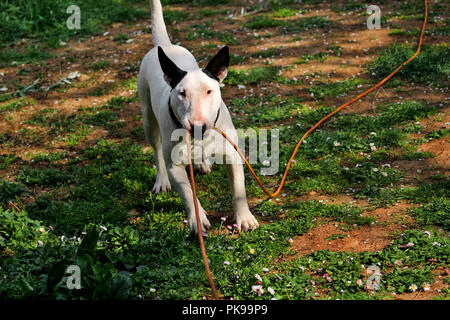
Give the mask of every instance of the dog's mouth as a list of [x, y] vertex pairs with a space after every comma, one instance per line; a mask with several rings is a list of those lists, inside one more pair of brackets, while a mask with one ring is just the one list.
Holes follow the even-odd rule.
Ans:
[[187, 127], [186, 130], [188, 130], [190, 132], [191, 136], [197, 139], [203, 139], [205, 133], [208, 129], [207, 125], [205, 124], [201, 125], [203, 126], [195, 125], [190, 125], [190, 126], [189, 130]]

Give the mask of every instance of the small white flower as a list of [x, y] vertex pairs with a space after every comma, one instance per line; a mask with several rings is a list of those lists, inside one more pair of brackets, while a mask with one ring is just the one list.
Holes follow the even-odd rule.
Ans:
[[334, 141], [334, 143], [333, 143], [335, 147], [341, 146], [339, 145], [341, 144], [337, 141]]
[[228, 261], [224, 261], [225, 266], [226, 265], [230, 265], [230, 262]]
[[380, 170], [377, 168], [373, 168], [372, 170], [373, 172], [377, 172]]
[[103, 226], [100, 226], [100, 230], [101, 229], [106, 232], [107, 230], [107, 228]]
[[149, 291], [153, 293], [157, 292], [156, 291], [156, 289], [154, 288], [150, 288]]
[[38, 230], [43, 233], [45, 232], [45, 228], [42, 227]]
[[410, 291], [413, 292], [417, 290], [418, 288], [419, 287], [415, 284], [412, 284], [409, 288]]
[[44, 241], [38, 240], [37, 242], [39, 247], [43, 246], [44, 243], [42, 242]]
[[267, 268], [262, 268], [262, 271], [265, 272], [269, 272], [269, 269]]
[[274, 295], [275, 294], [275, 290], [273, 288], [269, 287], [268, 286], [267, 290], [270, 294]]
[[252, 291], [254, 291], [258, 293], [258, 295], [260, 295], [264, 293], [264, 290], [261, 285], [256, 285], [258, 286], [252, 286]]
[[255, 274], [255, 278], [259, 281], [262, 282], [262, 279], [260, 275], [259, 274]]

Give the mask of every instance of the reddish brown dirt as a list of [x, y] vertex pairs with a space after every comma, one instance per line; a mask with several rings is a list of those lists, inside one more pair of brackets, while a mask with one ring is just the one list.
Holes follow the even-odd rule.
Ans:
[[[388, 208], [379, 208], [365, 213], [365, 215], [370, 215], [376, 219], [375, 224], [368, 226], [361, 226], [348, 231], [340, 227], [339, 223], [333, 222], [323, 219], [314, 227], [308, 232], [303, 235], [295, 237], [291, 250], [295, 250], [301, 255], [305, 255], [309, 253], [321, 250], [329, 250], [334, 252], [347, 251], [355, 252], [368, 251], [376, 251], [381, 250], [389, 245], [392, 240], [391, 235], [396, 232], [400, 231], [413, 222], [411, 218], [404, 213], [411, 207], [405, 203], [399, 203], [398, 205]], [[329, 240], [329, 237], [336, 234], [343, 235], [342, 239]]]

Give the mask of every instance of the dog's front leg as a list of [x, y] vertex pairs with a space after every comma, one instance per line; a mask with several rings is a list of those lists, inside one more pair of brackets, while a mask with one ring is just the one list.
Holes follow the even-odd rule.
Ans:
[[[180, 165], [170, 164], [168, 171], [170, 180], [172, 184], [178, 192], [182, 200], [186, 210], [188, 214], [189, 228], [197, 233], [198, 231], [192, 190], [189, 179], [184, 166]], [[198, 199], [196, 199], [198, 204], [200, 219], [202, 226], [202, 230], [209, 229], [210, 227], [210, 223], [206, 216], [206, 211], [202, 207]]]
[[236, 223], [239, 231], [243, 230], [253, 229], [257, 228], [259, 225], [257, 221], [250, 211], [248, 205], [247, 199], [246, 198], [245, 181], [244, 173], [242, 164], [236, 163], [226, 164], [226, 169], [228, 178], [231, 186], [233, 197], [233, 203], [235, 214]]

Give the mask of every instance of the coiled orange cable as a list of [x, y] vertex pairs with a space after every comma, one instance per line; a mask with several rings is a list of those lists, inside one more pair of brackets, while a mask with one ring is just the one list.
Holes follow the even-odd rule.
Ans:
[[[380, 82], [366, 91], [337, 108], [332, 112], [323, 118], [304, 134], [297, 144], [288, 162], [279, 186], [273, 193], [269, 192], [263, 185], [255, 173], [252, 167], [238, 147], [222, 130], [214, 126], [213, 129], [220, 133], [234, 148], [239, 154], [247, 166], [260, 187], [265, 194], [270, 197], [274, 197], [278, 195], [285, 184], [286, 178], [290, 168], [291, 163], [295, 156], [301, 144], [311, 132], [312, 132], [324, 122], [331, 117], [346, 107], [357, 101], [382, 85], [395, 75], [400, 70], [418, 56], [421, 50], [427, 23], [428, 15], [428, 11], [427, 0], [424, 0], [425, 13], [424, 14], [424, 20], [419, 40], [418, 48], [414, 55], [406, 61]], [[192, 186], [197, 222], [198, 231], [204, 264], [208, 278], [213, 294], [213, 298], [217, 300], [217, 293], [210, 271], [203, 240], [201, 226], [198, 209], [193, 170], [191, 159], [189, 133], [187, 131], [186, 138], [188, 147], [188, 151], [190, 175], [190, 181]]]

